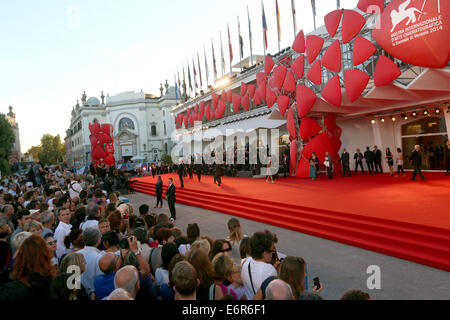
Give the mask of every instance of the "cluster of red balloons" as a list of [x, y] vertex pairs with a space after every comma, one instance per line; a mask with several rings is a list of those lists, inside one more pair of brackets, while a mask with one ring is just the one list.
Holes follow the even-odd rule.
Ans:
[[113, 126], [110, 124], [101, 124], [94, 122], [96, 123], [89, 124], [91, 148], [92, 156], [92, 163], [96, 166], [100, 163], [106, 164], [110, 166], [115, 165], [114, 151], [114, 145]]

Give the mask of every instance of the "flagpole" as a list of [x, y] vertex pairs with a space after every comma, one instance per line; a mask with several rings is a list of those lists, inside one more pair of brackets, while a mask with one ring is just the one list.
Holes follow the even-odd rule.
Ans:
[[248, 16], [249, 32], [250, 48], [250, 54], [251, 66], [253, 66], [253, 62], [252, 45], [252, 41], [251, 24], [250, 19], [248, 5], [247, 8]]
[[243, 69], [242, 63], [243, 49], [243, 48], [241, 44], [241, 40], [242, 36], [241, 38], [240, 27], [239, 16], [237, 16], [238, 24], [238, 30], [239, 46], [240, 60], [241, 74]]
[[229, 28], [229, 26], [227, 22], [227, 27], [229, 42], [229, 48], [230, 64], [230, 78], [232, 75], [232, 53], [231, 38]]
[[279, 11], [278, 2], [279, 1], [275, 0], [276, 8], [276, 12], [277, 26], [278, 42], [278, 52], [280, 52], [281, 51], [280, 46], [280, 31], [281, 33], [280, 26], [280, 15]]
[[294, 36], [294, 38], [296, 37], [297, 33], [296, 15], [295, 2], [295, 0], [291, 0], [292, 13], [293, 17]]
[[206, 90], [208, 90], [209, 84], [209, 69], [207, 63], [207, 58], [206, 53], [205, 44], [203, 44], [204, 49], [205, 63], [206, 82]]
[[316, 13], [315, 0], [311, 0], [311, 3], [313, 14], [314, 30], [316, 30]]
[[261, 0], [262, 11], [263, 17], [262, 15], [263, 23], [263, 42], [264, 56], [266, 56], [266, 32], [264, 28], [264, 25], [265, 15], [263, 1]]

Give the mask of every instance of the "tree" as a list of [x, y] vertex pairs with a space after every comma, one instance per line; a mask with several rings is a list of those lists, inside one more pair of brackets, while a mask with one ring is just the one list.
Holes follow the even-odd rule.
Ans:
[[10, 173], [11, 169], [9, 165], [8, 158], [10, 156], [12, 147], [15, 141], [15, 135], [11, 125], [4, 114], [0, 113], [0, 169], [3, 175], [6, 175]]
[[32, 146], [24, 155], [27, 157], [32, 156], [34, 161], [39, 161], [39, 153], [42, 152], [42, 146]]
[[171, 155], [167, 154], [164, 154], [163, 156], [162, 154], [161, 161], [170, 164], [168, 165], [172, 165], [172, 160]]
[[65, 146], [62, 142], [59, 134], [55, 136], [48, 134], [44, 134], [41, 139], [41, 145], [42, 150], [38, 153], [38, 157], [42, 164], [47, 165], [52, 165], [60, 163], [64, 161], [65, 151]]

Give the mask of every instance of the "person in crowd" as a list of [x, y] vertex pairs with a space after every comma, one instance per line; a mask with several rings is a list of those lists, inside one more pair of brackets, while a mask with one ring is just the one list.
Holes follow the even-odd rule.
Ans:
[[[192, 248], [186, 255], [186, 260], [196, 269], [200, 282], [197, 288], [196, 295], [196, 300], [204, 301], [213, 300], [210, 297], [210, 288], [214, 283], [214, 273], [212, 268], [211, 263], [206, 252], [198, 248]], [[223, 296], [222, 290], [218, 287], [219, 286], [215, 287], [213, 295], [215, 300], [220, 300]]]
[[182, 261], [177, 263], [174, 267], [173, 272], [173, 288], [175, 292], [175, 300], [197, 300], [197, 290], [201, 282], [196, 271], [195, 267], [186, 261]]
[[94, 280], [94, 288], [96, 295], [96, 300], [101, 300], [108, 296], [115, 289], [114, 282], [114, 278], [118, 269], [118, 256], [111, 252], [107, 252], [101, 256], [98, 263], [99, 267], [103, 274], [98, 275]]
[[139, 243], [139, 250], [140, 250], [144, 260], [149, 261], [151, 249], [149, 245], [149, 235], [148, 230], [144, 221], [144, 226], [140, 226], [135, 229], [132, 233], [132, 235], [136, 237]]
[[162, 203], [163, 186], [163, 182], [161, 176], [158, 176], [157, 181], [155, 188], [156, 195], [157, 199], [157, 203], [155, 207], [157, 209], [159, 204], [159, 208], [162, 208], [163, 202]]
[[237, 300], [247, 300], [247, 299], [245, 295], [245, 290], [241, 276], [242, 266], [239, 264], [234, 263], [233, 265], [231, 278], [230, 281], [231, 283], [228, 287], [233, 290], [236, 294], [237, 298]]
[[78, 175], [77, 174], [73, 174], [69, 177], [71, 178], [68, 182], [69, 194], [71, 199], [74, 199], [75, 197], [79, 198], [79, 195], [80, 193], [83, 189], [79, 182], [80, 182], [80, 179]]
[[250, 237], [247, 237], [247, 236], [242, 239], [239, 247], [240, 257], [241, 258], [240, 265], [243, 265], [246, 259], [251, 257], [250, 252]]
[[0, 211], [0, 224], [7, 224], [10, 228], [11, 232], [14, 232], [14, 226], [12, 222], [12, 216], [14, 215], [15, 209], [14, 211], [14, 206], [10, 204], [7, 204], [3, 206], [3, 207]]
[[[195, 166], [195, 171], [197, 175], [198, 182], [201, 182], [201, 177], [203, 169], [203, 167], [201, 163], [196, 163]], [[199, 162], [201, 162], [201, 158], [200, 157]]]
[[343, 177], [346, 177], [347, 175], [350, 177], [351, 177], [350, 168], [350, 156], [346, 149], [344, 148], [340, 158], [340, 160], [342, 163], [343, 173]]
[[313, 182], [314, 181], [315, 181], [317, 177], [317, 173], [316, 169], [317, 169], [316, 165], [318, 161], [317, 157], [313, 151], [312, 157], [309, 160], [310, 167], [309, 170], [309, 176]]
[[370, 147], [368, 145], [364, 154], [364, 159], [366, 160], [366, 164], [369, 172], [372, 176], [373, 175], [374, 169], [374, 155], [372, 151], [370, 151]]
[[53, 225], [55, 221], [55, 216], [53, 212], [46, 210], [41, 213], [40, 220], [38, 220], [42, 223], [43, 227], [43, 230], [41, 234], [44, 239], [47, 235], [54, 235], [53, 230]]
[[357, 172], [360, 165], [362, 173], [364, 176], [364, 171], [363, 162], [364, 156], [361, 152], [359, 147], [354, 155], [355, 165], [355, 177], [357, 174]]
[[[30, 223], [32, 219], [29, 211], [25, 209], [20, 211], [16, 214], [17, 219], [16, 220], [18, 224], [14, 232], [11, 234], [10, 238], [11, 242], [17, 234], [24, 231], [24, 227], [29, 221]], [[13, 255], [16, 251], [16, 250], [12, 245]]]
[[219, 187], [220, 187], [222, 183], [223, 169], [221, 164], [216, 164], [215, 172], [214, 177], [214, 183], [218, 182], [217, 183]]
[[201, 239], [200, 233], [200, 229], [197, 223], [192, 223], [194, 224], [188, 224], [186, 233], [187, 233], [188, 244], [179, 246], [179, 252], [184, 255], [185, 255], [188, 250], [190, 250], [190, 245], [196, 241]]
[[[238, 300], [237, 295], [234, 290], [224, 284], [225, 280], [231, 279], [233, 272], [233, 259], [227, 254], [223, 253], [219, 253], [215, 255], [211, 262], [213, 270], [214, 276], [214, 285], [220, 287], [224, 298], [227, 294], [228, 295], [232, 296], [234, 300]], [[214, 297], [210, 296], [210, 300], [214, 300]]]
[[116, 272], [114, 279], [114, 287], [117, 289], [121, 288], [128, 292], [129, 295], [134, 299], [135, 299], [137, 295], [140, 288], [139, 273], [135, 266], [128, 265], [121, 268], [120, 270]]
[[212, 261], [215, 256], [219, 253], [224, 253], [228, 255], [229, 255], [232, 249], [232, 245], [231, 244], [228, 240], [224, 239], [218, 239], [214, 241], [209, 253], [209, 259]]
[[266, 297], [265, 300], [293, 300], [295, 299], [292, 293], [291, 287], [284, 281], [280, 279], [275, 279], [269, 283], [266, 289], [265, 294]]
[[82, 236], [85, 246], [82, 250], [78, 251], [78, 253], [83, 255], [86, 261], [86, 270], [81, 276], [81, 282], [85, 288], [87, 293], [91, 300], [95, 300], [95, 294], [94, 281], [97, 276], [104, 273], [100, 270], [98, 262], [102, 254], [97, 248], [100, 243], [101, 239], [99, 230], [95, 227], [91, 227], [84, 230]]
[[162, 264], [162, 258], [161, 254], [162, 248], [166, 243], [172, 243], [174, 242], [174, 238], [170, 229], [166, 228], [161, 228], [157, 231], [156, 235], [156, 239], [158, 243], [158, 246], [154, 248], [150, 251], [149, 262], [150, 260], [151, 271], [154, 276], [156, 272], [156, 271]]
[[43, 239], [46, 241], [48, 248], [50, 251], [52, 257], [51, 260], [52, 265], [55, 270], [55, 275], [59, 270], [59, 262], [57, 258], [56, 257], [56, 241], [51, 234], [49, 234]]
[[393, 167], [394, 163], [392, 151], [391, 153], [390, 148], [386, 148], [386, 158], [390, 173], [390, 176], [393, 176]]
[[172, 259], [175, 255], [179, 254], [177, 246], [173, 243], [168, 243], [164, 244], [161, 250], [161, 257], [162, 263], [160, 267], [156, 269], [155, 276], [155, 282], [158, 287], [160, 287], [164, 284], [168, 284], [169, 282], [169, 266]]
[[43, 231], [43, 227], [41, 223], [34, 220], [31, 221], [25, 224], [24, 229], [27, 232], [29, 232], [33, 234], [41, 235]]
[[403, 167], [404, 163], [403, 153], [402, 152], [401, 148], [397, 148], [397, 157], [396, 161], [397, 165], [397, 175], [394, 177], [398, 177], [400, 176], [400, 172], [402, 172], [402, 176], [405, 177], [406, 177], [406, 175]]
[[383, 174], [382, 164], [381, 166], [382, 161], [382, 157], [381, 152], [376, 145], [375, 147], [374, 145], [373, 154], [373, 159], [375, 168], [375, 172], [378, 174], [379, 173]]
[[244, 237], [242, 233], [242, 229], [239, 220], [235, 218], [230, 218], [227, 224], [229, 233], [227, 238], [225, 239], [230, 242], [231, 246], [231, 248], [230, 255], [236, 264], [240, 264], [241, 259], [239, 250], [241, 241]]
[[86, 209], [87, 217], [86, 216], [86, 221], [80, 224], [80, 227], [84, 232], [87, 228], [94, 227], [98, 228], [99, 214], [99, 209], [98, 205], [93, 202], [91, 202], [87, 205]]
[[175, 205], [176, 199], [175, 195], [176, 189], [174, 184], [172, 178], [169, 178], [168, 180], [169, 184], [166, 193], [166, 199], [167, 199], [170, 212], [172, 221], [176, 220], [176, 212]]
[[58, 220], [59, 218], [59, 223], [55, 231], [54, 237], [57, 242], [56, 256], [59, 260], [65, 254], [69, 253], [70, 251], [64, 244], [64, 240], [67, 235], [69, 235], [72, 228], [72, 226], [70, 223], [71, 216], [70, 212], [68, 208], [63, 208], [59, 210]]
[[11, 233], [11, 229], [9, 225], [5, 223], [0, 223], [0, 286], [4, 284], [9, 280], [10, 268], [11, 263], [13, 256], [10, 244], [9, 245], [8, 238]]
[[426, 180], [421, 171], [422, 167], [422, 156], [420, 152], [421, 150], [420, 145], [415, 145], [414, 149], [410, 156], [410, 160], [412, 163], [414, 168], [414, 172], [412, 177], [412, 181], [416, 181], [415, 180], [416, 175], [419, 175], [423, 182], [424, 181]]
[[279, 268], [279, 261], [276, 261], [273, 265], [272, 263], [274, 259], [275, 249], [276, 237], [270, 231], [266, 230], [262, 232], [255, 232], [250, 239], [250, 248], [251, 258], [245, 260], [242, 266], [242, 272], [241, 276], [244, 284], [246, 297], [251, 301], [264, 280], [271, 276], [277, 277], [277, 268]]
[[[71, 229], [70, 233], [64, 238], [64, 245], [68, 252], [77, 252], [84, 248], [85, 246], [82, 235], [83, 231], [80, 229]], [[66, 253], [65, 253], [58, 259], [63, 259]]]
[[118, 234], [114, 231], [109, 231], [102, 236], [102, 241], [105, 247], [105, 248], [104, 252], [117, 253], [121, 252], [120, 251], [119, 244], [120, 240]]
[[349, 290], [351, 291], [347, 291], [341, 298], [341, 300], [370, 300], [370, 297], [368, 293], [358, 290]]
[[26, 300], [31, 301], [48, 301], [51, 282], [55, 275], [51, 263], [51, 254], [46, 242], [40, 235], [32, 235], [24, 240], [17, 253], [11, 275], [12, 281], [7, 283], [0, 287], [0, 301], [15, 301], [19, 300], [22, 301]]
[[327, 175], [328, 179], [332, 179], [333, 177], [332, 169], [333, 171], [332, 162], [332, 158], [328, 151], [327, 150], [325, 157], [324, 165], [325, 165], [327, 171]]

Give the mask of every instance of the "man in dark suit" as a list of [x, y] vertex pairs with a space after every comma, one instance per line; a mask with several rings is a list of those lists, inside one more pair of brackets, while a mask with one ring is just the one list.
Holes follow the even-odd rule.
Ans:
[[342, 162], [343, 172], [343, 177], [346, 177], [348, 173], [349, 178], [350, 176], [351, 178], [350, 167], [350, 156], [346, 149], [343, 149], [343, 150], [340, 161]]
[[362, 153], [361, 154], [360, 149], [357, 149], [357, 151], [354, 155], [355, 165], [355, 176], [357, 175], [357, 171], [359, 166], [361, 167], [362, 174], [364, 175], [364, 172], [363, 161], [362, 161], [364, 157]]
[[181, 186], [180, 187], [180, 188], [184, 188], [183, 177], [183, 176], [185, 172], [185, 166], [183, 160], [178, 166], [177, 173], [179, 177]]
[[416, 145], [410, 157], [410, 161], [412, 162], [414, 168], [414, 172], [412, 177], [412, 181], [414, 181], [417, 174], [421, 177], [422, 181], [424, 181], [427, 179], [422, 175], [421, 171], [422, 163], [422, 157], [420, 153], [420, 145]]
[[284, 154], [283, 160], [284, 170], [284, 177], [290, 176], [290, 155], [288, 151], [287, 150]]
[[373, 154], [369, 147], [367, 147], [365, 152], [364, 154], [364, 158], [365, 158], [368, 169], [371, 175], [373, 175], [374, 168], [373, 165]]
[[158, 176], [158, 180], [155, 187], [156, 195], [157, 199], [157, 203], [155, 207], [156, 209], [158, 206], [158, 204], [160, 204], [160, 208], [162, 208], [162, 198], [163, 188], [163, 184], [161, 176]]
[[171, 216], [171, 219], [176, 220], [176, 216], [175, 203], [176, 199], [175, 197], [175, 193], [176, 189], [174, 184], [173, 183], [173, 179], [169, 177], [168, 182], [169, 184], [166, 193], [166, 199], [167, 199], [170, 212]]
[[373, 157], [375, 168], [376, 173], [378, 173], [378, 167], [380, 170], [381, 175], [383, 173], [382, 164], [381, 166], [382, 159], [382, 155], [380, 150], [378, 150], [377, 146], [374, 146], [373, 155]]
[[217, 181], [219, 187], [220, 187], [222, 183], [221, 178], [223, 174], [223, 172], [222, 165], [220, 164], [216, 164], [215, 178], [214, 176], [215, 181]]

